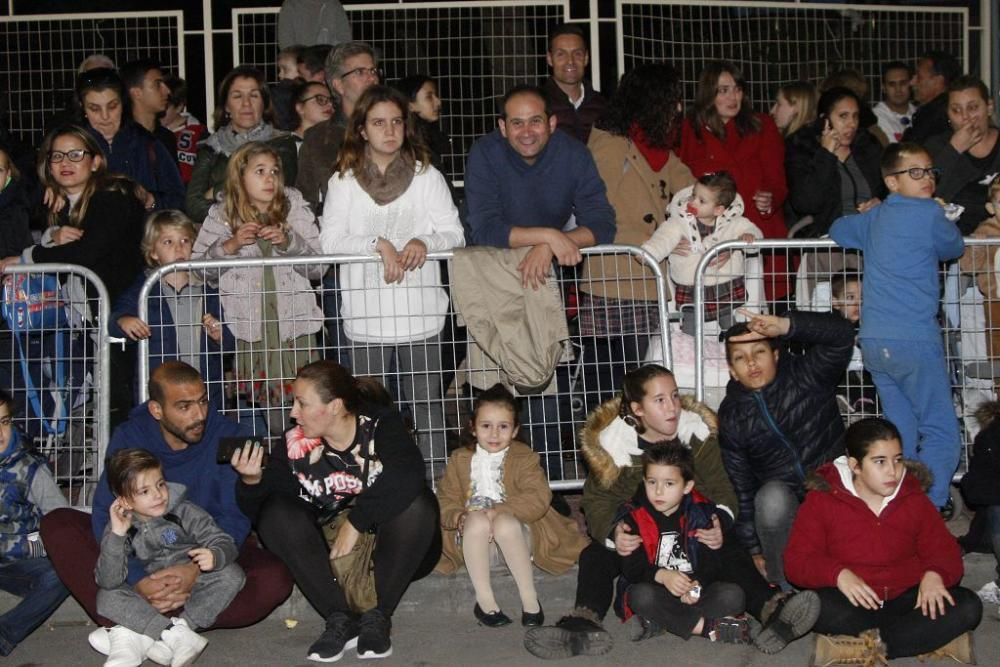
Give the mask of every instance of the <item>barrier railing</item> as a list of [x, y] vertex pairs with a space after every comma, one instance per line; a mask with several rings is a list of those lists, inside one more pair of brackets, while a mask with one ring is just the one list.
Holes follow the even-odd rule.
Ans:
[[[717, 309], [738, 310], [744, 301], [705, 299], [705, 286], [739, 279], [794, 285], [794, 300], [788, 297], [751, 305], [748, 310], [779, 307], [828, 312], [834, 310], [854, 319], [860, 316], [860, 287], [863, 283], [863, 254], [843, 250], [831, 240], [766, 240], [750, 243], [739, 241], [723, 243], [707, 251], [699, 264], [695, 282], [693, 312], [696, 326], [693, 341], [696, 359], [695, 396], [716, 407], [721, 401], [729, 378], [724, 346], [716, 337], [722, 326], [708, 314]], [[941, 324], [956, 416], [961, 422], [963, 453], [956, 479], [967, 469], [967, 452], [979, 428], [974, 414], [983, 403], [997, 399], [1000, 382], [1000, 308], [996, 293], [996, 253], [1000, 248], [1000, 239], [966, 239], [966, 249], [982, 249], [976, 261], [951, 262], [941, 266]], [[846, 422], [881, 414], [877, 393], [865, 369], [858, 349], [837, 392]], [[785, 266], [789, 268], [765, 273], [726, 273], [718, 268], [729, 266], [717, 258], [735, 254], [758, 255], [768, 266]]]
[[0, 329], [3, 351], [0, 355], [0, 387], [10, 390], [14, 401], [11, 411], [16, 427], [28, 440], [33, 449], [47, 459], [56, 480], [73, 506], [88, 507], [94, 486], [103, 469], [103, 454], [109, 437], [109, 361], [107, 340], [108, 298], [105, 286], [93, 272], [80, 266], [55, 264], [21, 264], [7, 267], [3, 280], [3, 306], [6, 316]]
[[[155, 365], [165, 327], [157, 324], [166, 312], [180, 312], [179, 297], [162, 285], [173, 274], [185, 272], [202, 277], [210, 288], [218, 286], [221, 309], [196, 311], [217, 319], [236, 339], [223, 340], [222, 350], [209, 343], [199, 321], [185, 332], [184, 350], [199, 349], [197, 363], [216, 374], [208, 379], [209, 393], [220, 402], [222, 412], [247, 424], [256, 433], [276, 438], [289, 423], [290, 385], [299, 367], [317, 358], [332, 359], [353, 368], [355, 374], [376, 376], [389, 389], [410, 424], [427, 463], [427, 476], [432, 481], [441, 475], [450, 449], [458, 444], [476, 394], [498, 382], [511, 383], [508, 375], [473, 343], [451, 293], [477, 277], [454, 264], [452, 252], [428, 254], [428, 265], [441, 264], [435, 271], [411, 271], [401, 285], [386, 286], [381, 263], [368, 256], [332, 256], [190, 261], [159, 268], [150, 274], [140, 294], [139, 317], [150, 323], [155, 338], [140, 343], [139, 391], [144, 400], [150, 365]], [[578, 433], [588, 412], [620, 390], [620, 377], [627, 369], [649, 357], [671, 360], [668, 338], [654, 338], [665, 329], [666, 297], [661, 269], [640, 249], [629, 246], [605, 246], [586, 250], [583, 265], [554, 272], [543, 289], [550, 290], [548, 303], [566, 314], [568, 336], [550, 382], [535, 393], [521, 392], [520, 436], [540, 454], [554, 489], [579, 488], [584, 478]], [[279, 287], [292, 272], [317, 280], [327, 266], [332, 267], [323, 282], [312, 289], [264, 288], [268, 270]], [[485, 288], [475, 295], [493, 299]]]

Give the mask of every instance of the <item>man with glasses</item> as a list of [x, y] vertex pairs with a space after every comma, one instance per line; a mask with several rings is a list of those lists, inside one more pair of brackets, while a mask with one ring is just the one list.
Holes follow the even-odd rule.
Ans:
[[299, 169], [296, 184], [317, 216], [322, 213], [322, 202], [325, 197], [327, 184], [334, 172], [346, 125], [357, 101], [365, 90], [380, 82], [380, 73], [377, 67], [376, 55], [371, 46], [363, 42], [353, 41], [340, 44], [331, 51], [326, 62], [326, 82], [333, 94], [335, 102], [335, 114], [330, 119], [311, 128], [305, 133], [299, 156]]
[[947, 520], [953, 511], [949, 485], [959, 462], [961, 439], [953, 405], [951, 386], [938, 318], [940, 289], [939, 264], [962, 256], [965, 245], [958, 226], [946, 218], [944, 208], [933, 199], [937, 172], [927, 151], [920, 145], [905, 142], [888, 146], [881, 162], [882, 176], [891, 193], [884, 203], [860, 214], [842, 217], [833, 223], [829, 236], [842, 247], [864, 251], [865, 264], [859, 341], [865, 364], [878, 391], [885, 417], [900, 430], [905, 458], [923, 462], [934, 476], [928, 496]]

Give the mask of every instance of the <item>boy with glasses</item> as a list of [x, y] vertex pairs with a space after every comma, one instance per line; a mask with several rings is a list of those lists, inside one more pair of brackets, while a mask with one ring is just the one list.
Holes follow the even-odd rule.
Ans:
[[905, 458], [922, 461], [933, 473], [934, 481], [927, 495], [946, 517], [953, 511], [948, 489], [960, 455], [960, 433], [952, 402], [951, 388], [938, 318], [940, 285], [937, 268], [941, 262], [956, 259], [963, 254], [964, 242], [958, 227], [947, 219], [944, 208], [932, 198], [939, 173], [926, 150], [918, 144], [905, 142], [888, 146], [883, 156], [880, 170], [891, 194], [883, 203], [863, 213], [840, 218], [831, 226], [830, 235], [841, 247], [862, 250], [866, 259], [859, 340], [866, 366], [876, 385], [886, 418], [900, 428]]

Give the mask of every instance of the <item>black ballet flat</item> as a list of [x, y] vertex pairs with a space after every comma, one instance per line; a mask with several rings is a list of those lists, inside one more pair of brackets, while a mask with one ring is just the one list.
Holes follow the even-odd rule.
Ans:
[[474, 614], [479, 624], [488, 627], [501, 627], [512, 623], [512, 620], [500, 610], [487, 613], [482, 610], [478, 603], [474, 606]]
[[539, 607], [539, 611], [535, 613], [530, 613], [522, 611], [521, 624], [525, 627], [541, 627], [544, 623], [544, 613], [540, 604]]

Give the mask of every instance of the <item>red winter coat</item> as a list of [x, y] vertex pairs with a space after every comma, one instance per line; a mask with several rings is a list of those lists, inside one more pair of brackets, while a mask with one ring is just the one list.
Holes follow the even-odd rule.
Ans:
[[786, 578], [795, 585], [810, 589], [835, 587], [839, 573], [846, 568], [865, 581], [881, 599], [892, 599], [918, 584], [927, 571], [938, 572], [947, 588], [957, 585], [964, 574], [959, 546], [925, 492], [918, 477], [927, 472], [921, 467], [909, 464], [899, 492], [878, 516], [860, 499], [844, 487], [834, 462], [819, 468], [813, 480], [817, 489], [810, 492], [798, 511], [784, 557]]
[[[706, 128], [702, 130], [700, 140], [696, 135], [689, 119], [685, 118], [682, 126], [679, 156], [697, 179], [707, 173], [727, 171], [735, 178], [738, 191], [746, 205], [745, 215], [763, 231], [765, 238], [785, 239], [787, 235], [783, 212], [784, 204], [788, 193], [784, 165], [784, 142], [773, 120], [765, 114], [755, 114], [760, 123], [761, 131], [741, 137], [732, 121], [726, 124], [726, 139], [720, 139]], [[773, 300], [788, 294], [790, 282], [787, 273], [787, 264], [783, 256], [765, 257], [765, 286], [768, 300]], [[762, 215], [753, 204], [753, 195], [758, 191], [767, 191], [773, 194], [772, 211], [768, 216]]]

